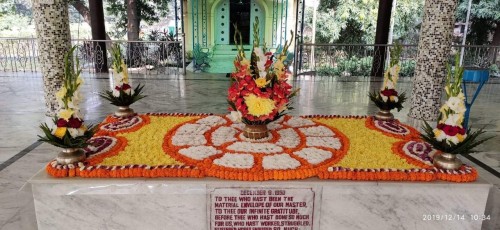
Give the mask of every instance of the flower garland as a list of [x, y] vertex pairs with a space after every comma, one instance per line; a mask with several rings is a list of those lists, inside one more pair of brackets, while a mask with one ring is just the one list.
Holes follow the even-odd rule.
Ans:
[[286, 82], [291, 74], [288, 69], [289, 58], [288, 49], [292, 41], [286, 43], [280, 53], [274, 53], [267, 51], [266, 47], [260, 47], [259, 38], [258, 17], [254, 24], [254, 41], [253, 48], [250, 60], [246, 58], [241, 40], [241, 35], [236, 27], [235, 41], [238, 45], [237, 36], [240, 35], [240, 43], [238, 46], [238, 54], [234, 62], [236, 71], [231, 74], [232, 83], [228, 90], [228, 100], [232, 117], [234, 121], [242, 121], [246, 124], [267, 124], [283, 116], [290, 107], [290, 100], [298, 91], [292, 91], [292, 86]]
[[[372, 117], [356, 116], [315, 116], [293, 117], [286, 116], [274, 122], [278, 128], [271, 131], [273, 137], [266, 142], [257, 142], [257, 147], [241, 143], [250, 142], [239, 137], [242, 130], [234, 127], [235, 123], [225, 116], [217, 116], [206, 114], [155, 114], [139, 115], [149, 121], [149, 125], [141, 125], [139, 129], [126, 129], [115, 132], [101, 132], [90, 141], [92, 145], [85, 149], [90, 155], [87, 161], [78, 164], [63, 166], [54, 161], [47, 165], [47, 172], [54, 177], [87, 177], [110, 178], [141, 177], [201, 177], [208, 176], [234, 180], [256, 181], [302, 179], [315, 176], [323, 179], [380, 180], [431, 181], [439, 179], [447, 181], [462, 182], [474, 181], [477, 177], [477, 172], [471, 167], [465, 165], [458, 170], [438, 170], [430, 164], [430, 157], [438, 151], [413, 135], [396, 136], [376, 127], [366, 127]], [[172, 140], [177, 136], [200, 135], [206, 142], [193, 145], [189, 144], [176, 145]], [[313, 143], [307, 143], [310, 138], [325, 138], [337, 138], [339, 146], [331, 146], [332, 141]], [[103, 125], [120, 121], [110, 116]], [[282, 151], [275, 151], [275, 147], [280, 147]], [[230, 150], [230, 145], [236, 148]], [[373, 139], [378, 139], [374, 144]]]

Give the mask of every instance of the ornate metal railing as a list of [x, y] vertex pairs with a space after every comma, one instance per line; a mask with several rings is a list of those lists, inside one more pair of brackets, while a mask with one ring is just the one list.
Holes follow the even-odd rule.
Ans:
[[[301, 44], [297, 49], [298, 53], [296, 63], [297, 74], [309, 74], [339, 76], [370, 76], [372, 65], [373, 56], [383, 48], [387, 52], [391, 45], [376, 45], [354, 44]], [[466, 67], [473, 67], [492, 68], [492, 75], [499, 75], [498, 67], [500, 66], [500, 46], [476, 46], [472, 45], [464, 46], [457, 45], [452, 47], [450, 54], [450, 61], [452, 61], [455, 55], [460, 53], [462, 48], [464, 49], [463, 65]], [[413, 76], [416, 64], [418, 45], [403, 45], [403, 51], [401, 57], [401, 76]], [[374, 49], [377, 47], [381, 47], [381, 49]]]
[[[85, 40], [77, 39], [72, 41], [72, 45], [78, 46], [75, 53], [79, 58], [84, 72], [101, 72], [102, 70], [109, 69], [111, 64], [111, 56], [109, 50], [112, 44], [118, 44], [123, 51], [125, 60], [129, 67], [129, 72], [147, 74], [177, 74], [183, 71], [185, 63], [181, 41], [136, 41], [132, 42], [119, 40]], [[0, 38], [0, 71], [19, 72], [37, 72], [41, 71], [41, 66], [39, 62], [39, 53], [36, 38]], [[108, 49], [105, 56], [103, 52]]]

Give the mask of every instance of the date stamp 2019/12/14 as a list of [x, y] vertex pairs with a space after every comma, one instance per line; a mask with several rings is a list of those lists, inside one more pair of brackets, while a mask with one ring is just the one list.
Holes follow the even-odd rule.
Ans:
[[483, 221], [487, 220], [486, 221], [491, 219], [490, 215], [478, 214], [467, 214], [469, 215], [461, 214], [423, 214], [422, 216], [422, 220], [425, 221]]

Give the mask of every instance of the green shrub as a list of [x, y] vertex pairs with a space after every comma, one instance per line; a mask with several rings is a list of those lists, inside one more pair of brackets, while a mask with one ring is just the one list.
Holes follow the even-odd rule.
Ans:
[[401, 66], [400, 77], [411, 77], [413, 76], [415, 71], [416, 61], [414, 60], [406, 60], [401, 62]]

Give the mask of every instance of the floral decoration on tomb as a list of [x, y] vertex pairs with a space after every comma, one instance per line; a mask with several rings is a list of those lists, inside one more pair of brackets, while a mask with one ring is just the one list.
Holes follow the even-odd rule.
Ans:
[[268, 124], [270, 136], [256, 141], [242, 135], [245, 124], [231, 119], [231, 115], [149, 113], [138, 115], [141, 120], [125, 120], [110, 116], [106, 118], [93, 138], [89, 141], [90, 145], [84, 149], [89, 157], [85, 161], [75, 164], [61, 165], [54, 161], [47, 165], [47, 173], [56, 177], [84, 177], [107, 178], [148, 177], [216, 177], [221, 179], [255, 181], [302, 179], [312, 177], [324, 179], [426, 181], [441, 180], [459, 182], [473, 181], [478, 177], [475, 169], [466, 165], [458, 170], [444, 170], [435, 168], [431, 163], [432, 156], [438, 152], [433, 146], [420, 139], [416, 130], [409, 126], [396, 122], [398, 128], [383, 125], [379, 127], [374, 123], [372, 117], [358, 116], [324, 116], [320, 115], [296, 117], [286, 115]]
[[128, 106], [147, 96], [142, 94], [143, 87], [139, 83], [133, 90], [128, 74], [128, 69], [122, 56], [121, 50], [118, 44], [114, 44], [111, 49], [112, 59], [113, 83], [112, 89], [99, 94], [103, 98], [107, 100], [112, 104], [118, 106]]
[[400, 43], [396, 43], [390, 50], [390, 60], [388, 69], [385, 71], [384, 76], [383, 86], [379, 92], [374, 92], [369, 94], [370, 99], [374, 102], [377, 107], [381, 110], [389, 111], [396, 108], [399, 112], [403, 108], [403, 104], [406, 100], [406, 96], [404, 92], [400, 94], [396, 89], [397, 82], [399, 78], [399, 73], [401, 69], [400, 64], [400, 56], [402, 52], [402, 46]]
[[447, 100], [441, 107], [436, 128], [432, 128], [426, 121], [422, 138], [434, 147], [444, 153], [457, 154], [468, 154], [473, 152], [475, 147], [492, 138], [490, 137], [479, 140], [478, 137], [486, 132], [482, 129], [473, 131], [468, 127], [463, 127], [466, 111], [467, 109], [465, 105], [465, 96], [462, 90], [464, 68], [460, 65], [459, 56], [456, 54], [454, 71], [449, 63], [447, 66], [447, 71], [445, 87], [445, 91]]
[[231, 85], [228, 91], [228, 101], [233, 119], [251, 125], [260, 125], [267, 124], [282, 117], [290, 108], [290, 99], [297, 94], [298, 90], [293, 90], [291, 85], [287, 81], [291, 74], [288, 68], [291, 60], [287, 60], [288, 56], [288, 49], [291, 45], [292, 41], [286, 43], [280, 52], [273, 53], [260, 43], [259, 32], [259, 21], [257, 17], [254, 24], [253, 45], [250, 60], [245, 55], [241, 33], [236, 29], [234, 38], [238, 48], [238, 53], [234, 62], [235, 70], [231, 75]]
[[38, 136], [40, 141], [46, 142], [52, 145], [63, 148], [82, 148], [88, 145], [87, 141], [93, 136], [95, 129], [93, 126], [87, 126], [84, 124], [83, 115], [81, 114], [79, 105], [82, 99], [80, 88], [83, 84], [83, 80], [81, 77], [81, 69], [79, 65], [79, 59], [73, 56], [76, 47], [72, 47], [69, 52], [65, 55], [64, 74], [62, 81], [62, 85], [59, 90], [55, 95], [58, 105], [58, 109], [52, 123], [50, 124], [41, 124], [40, 127], [44, 134], [44, 136]]

